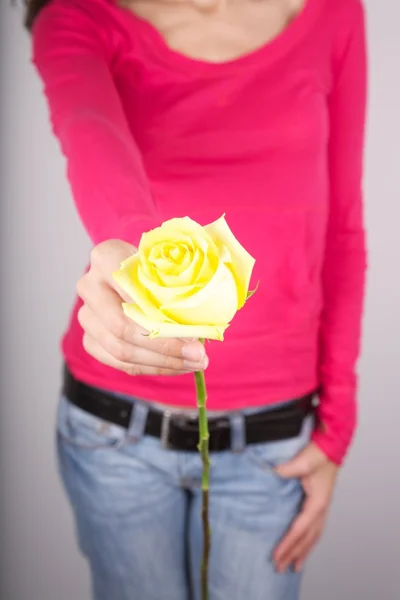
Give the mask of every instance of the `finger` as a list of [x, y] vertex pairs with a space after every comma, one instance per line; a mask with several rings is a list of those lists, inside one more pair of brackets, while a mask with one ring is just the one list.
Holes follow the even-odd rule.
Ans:
[[86, 304], [78, 311], [78, 320], [87, 335], [105, 350], [108, 354], [121, 363], [133, 364], [176, 371], [196, 371], [204, 369], [206, 366], [203, 361], [195, 362], [188, 361], [182, 358], [176, 358], [172, 356], [158, 353], [153, 351], [124, 341], [113, 335], [103, 324]]
[[193, 362], [198, 362], [207, 366], [208, 362], [204, 345], [199, 340], [187, 340], [176, 338], [155, 338], [151, 339], [143, 329], [139, 328], [135, 331], [134, 342], [144, 348], [147, 348], [162, 355], [168, 356], [181, 357]]
[[275, 470], [278, 475], [284, 478], [302, 478], [311, 474], [325, 462], [327, 462], [327, 458], [315, 444], [311, 443], [295, 457], [291, 460], [277, 467]]
[[313, 497], [308, 497], [305, 501], [302, 510], [291, 526], [285, 537], [283, 539], [278, 546], [274, 554], [274, 560], [278, 565], [282, 560], [307, 532], [313, 525], [318, 520], [323, 516], [323, 510], [320, 502]]
[[122, 338], [124, 334], [132, 335], [136, 325], [124, 315], [122, 308], [122, 303], [123, 297], [105, 281], [99, 280], [95, 273], [89, 272], [79, 279], [77, 285], [77, 291], [78, 295], [89, 308], [98, 316], [105, 326], [117, 329], [121, 335], [117, 336]]
[[311, 531], [310, 531], [309, 535], [304, 538], [303, 542], [296, 547], [293, 551], [292, 556], [289, 564], [292, 564], [295, 572], [301, 572], [307, 559], [320, 540], [322, 532], [322, 526], [320, 526]]
[[131, 256], [137, 253], [137, 248], [126, 242], [119, 240], [108, 240], [94, 247], [91, 252], [91, 270], [93, 270], [100, 274], [102, 279], [111, 287], [117, 289], [118, 287], [113, 277], [113, 273], [120, 268], [122, 262]]
[[274, 561], [278, 571], [282, 572], [292, 549], [303, 538], [310, 526], [309, 520], [300, 515], [295, 521], [284, 538], [278, 546], [274, 554]]
[[149, 339], [148, 332], [126, 317], [123, 312], [121, 298], [115, 290], [103, 282], [95, 281], [93, 275], [87, 274], [79, 281], [77, 286], [78, 294], [84, 302], [98, 318], [106, 329], [116, 338], [166, 356], [185, 359], [194, 362], [204, 361], [206, 357], [204, 345], [198, 341], [187, 341], [175, 338]]
[[293, 544], [281, 558], [277, 564], [277, 568], [281, 572], [285, 571], [291, 564], [297, 571], [297, 562], [304, 564], [305, 559], [320, 536], [322, 529], [322, 519], [320, 519], [311, 525], [297, 541], [297, 542]]
[[[95, 281], [93, 276], [87, 274], [78, 281], [77, 291], [84, 304], [79, 311], [78, 315], [78, 319], [82, 327], [86, 330], [90, 325], [90, 319], [96, 318], [96, 322], [101, 323], [104, 328], [112, 334], [115, 338], [128, 342], [132, 342], [137, 333], [138, 326], [124, 315], [122, 308], [122, 302], [121, 298], [116, 291], [103, 282]], [[95, 333], [91, 330], [90, 335], [96, 339]]]
[[105, 365], [123, 372], [131, 376], [146, 375], [152, 375], [175, 376], [189, 373], [187, 371], [180, 371], [162, 368], [160, 367], [153, 367], [122, 362], [115, 358], [110, 354], [92, 338], [86, 334], [83, 337], [83, 345], [85, 350], [94, 358]]

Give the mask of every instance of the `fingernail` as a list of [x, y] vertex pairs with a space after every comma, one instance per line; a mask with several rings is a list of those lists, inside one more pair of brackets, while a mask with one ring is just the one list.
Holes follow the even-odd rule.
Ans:
[[195, 362], [197, 363], [203, 361], [205, 357], [205, 351], [203, 346], [191, 344], [187, 344], [182, 347], [182, 354], [183, 358], [189, 361]]

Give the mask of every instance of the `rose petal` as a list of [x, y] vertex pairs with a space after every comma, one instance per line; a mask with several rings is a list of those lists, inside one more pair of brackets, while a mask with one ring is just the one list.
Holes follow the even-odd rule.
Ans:
[[191, 258], [191, 262], [187, 264], [186, 268], [182, 269], [177, 269], [169, 273], [159, 273], [160, 280], [166, 287], [174, 287], [191, 285], [195, 283], [197, 279], [197, 274], [201, 268], [201, 265], [204, 259], [203, 253], [197, 250]]
[[[138, 277], [143, 288], [147, 289], [156, 300], [159, 306], [172, 301], [178, 298], [182, 298], [192, 294], [197, 293], [200, 287], [199, 285], [178, 285], [177, 287], [173, 286], [169, 287], [151, 279], [147, 275], [141, 267], [138, 268]], [[176, 283], [181, 284], [179, 278], [178, 278]]]
[[216, 273], [209, 283], [199, 289], [198, 293], [188, 295], [182, 298], [175, 298], [173, 301], [163, 304], [160, 308], [166, 316], [173, 320], [187, 325], [191, 324], [196, 325], [212, 325], [222, 323], [228, 323], [231, 321], [238, 309], [238, 299], [236, 281], [230, 269], [221, 261]]
[[113, 273], [113, 277], [123, 291], [129, 295], [129, 296], [150, 319], [162, 321], [169, 320], [157, 306], [146, 290], [141, 284], [138, 277], [138, 269], [140, 265], [140, 260], [138, 255], [134, 255], [122, 263], [119, 271]]
[[176, 337], [183, 338], [202, 338], [223, 341], [224, 337], [224, 332], [228, 326], [227, 324], [221, 325], [208, 326], [182, 325], [177, 323], [152, 321], [151, 319], [147, 318], [137, 305], [123, 303], [124, 314], [149, 332], [149, 337], [153, 338], [157, 337], [166, 338]]
[[232, 262], [232, 271], [237, 283], [238, 295], [238, 307], [242, 308], [246, 301], [247, 292], [249, 287], [252, 271], [256, 260], [249, 254], [236, 238], [230, 229], [226, 221], [224, 215], [214, 222], [204, 227], [214, 241], [219, 247], [224, 246], [230, 250]]

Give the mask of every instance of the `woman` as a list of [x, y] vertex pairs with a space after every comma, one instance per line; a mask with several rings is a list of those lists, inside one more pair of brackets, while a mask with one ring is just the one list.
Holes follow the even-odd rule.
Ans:
[[[95, 600], [186, 600], [199, 597], [199, 567], [201, 547], [200, 486], [201, 463], [195, 447], [193, 371], [207, 367], [212, 452], [210, 599], [297, 600], [304, 561], [322, 532], [338, 472], [349, 447], [356, 423], [356, 375], [365, 275], [365, 249], [361, 196], [366, 84], [364, 17], [360, 0], [78, 0], [30, 0], [27, 23], [33, 34], [33, 58], [45, 87], [54, 129], [67, 160], [68, 174], [77, 208], [94, 245], [89, 269], [78, 283], [78, 299], [63, 344], [66, 369], [58, 423], [58, 446], [61, 472], [74, 511], [81, 550], [90, 562]], [[122, 260], [133, 253], [142, 233], [173, 217], [187, 215], [204, 225], [224, 214], [243, 246], [257, 259], [253, 280], [261, 283], [249, 306], [237, 315], [222, 343], [207, 344], [207, 357], [199, 340], [151, 339], [121, 311], [122, 294], [111, 277]], [[315, 391], [320, 398], [315, 423], [311, 415]]]

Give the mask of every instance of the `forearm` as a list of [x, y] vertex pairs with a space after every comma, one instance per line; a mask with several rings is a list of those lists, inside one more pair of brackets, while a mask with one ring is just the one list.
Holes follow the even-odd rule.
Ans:
[[321, 386], [320, 393], [320, 405], [318, 411], [319, 425], [314, 434], [314, 440], [330, 459], [338, 465], [342, 462], [352, 441], [357, 421], [357, 381], [356, 366], [360, 351], [361, 328], [364, 303], [366, 262], [365, 235], [362, 228], [343, 235], [330, 245], [325, 263], [324, 274], [325, 306], [322, 317], [320, 335], [320, 348], [319, 377]]
[[366, 104], [366, 51], [364, 13], [361, 2], [357, 0], [349, 6], [349, 14], [345, 15], [334, 49], [333, 61], [334, 73], [332, 88], [329, 98], [330, 132], [328, 151], [328, 161], [330, 186], [329, 211], [327, 223], [325, 257], [322, 276], [323, 292], [323, 309], [321, 317], [320, 339], [319, 374], [321, 391], [318, 415], [320, 422], [313, 439], [336, 464], [342, 462], [351, 442], [356, 423], [356, 391], [357, 387], [356, 366], [360, 350], [361, 328], [365, 287], [366, 251], [364, 227], [362, 186]]
[[113, 128], [112, 124], [105, 122], [100, 115], [93, 114], [75, 118], [69, 125], [68, 131], [62, 133], [63, 149], [67, 159], [68, 177], [76, 206], [82, 221], [92, 240], [96, 244], [108, 239], [121, 239], [137, 246], [142, 233], [158, 225], [156, 208], [138, 151], [132, 144], [131, 140], [125, 141]]
[[116, 52], [115, 41], [108, 31], [86, 13], [83, 4], [53, 0], [39, 15], [33, 30], [33, 61], [43, 82], [53, 129], [59, 141], [67, 162], [68, 175], [75, 202], [83, 223], [95, 244], [109, 238], [119, 238], [137, 245], [142, 232], [158, 225], [156, 210], [140, 152], [128, 123], [112, 76], [111, 65]]

